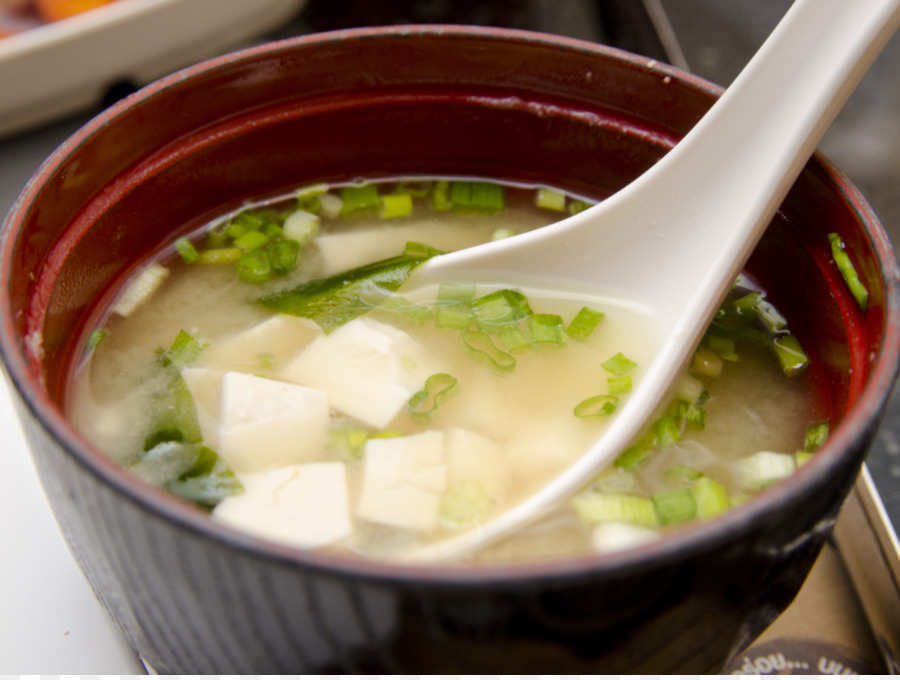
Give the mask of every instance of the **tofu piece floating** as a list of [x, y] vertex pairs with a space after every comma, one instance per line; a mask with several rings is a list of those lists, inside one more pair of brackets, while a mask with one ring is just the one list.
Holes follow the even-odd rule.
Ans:
[[375, 261], [397, 255], [403, 251], [407, 242], [411, 241], [422, 242], [441, 250], [456, 250], [475, 245], [481, 240], [472, 231], [461, 225], [445, 224], [440, 220], [420, 219], [415, 226], [380, 226], [374, 229], [321, 235], [316, 240], [324, 266], [324, 276], [345, 271]]
[[451, 428], [445, 435], [445, 454], [448, 473], [448, 481], [451, 486], [468, 480], [477, 480], [482, 484], [489, 497], [495, 500], [501, 499], [504, 495], [506, 484], [509, 477], [508, 465], [503, 447], [493, 440], [471, 431], [460, 428]]
[[322, 332], [318, 325], [308, 319], [279, 314], [247, 330], [233, 336], [217, 340], [204, 349], [197, 362], [197, 367], [213, 367], [233, 371], [258, 373], [270, 363], [274, 367], [285, 364]]
[[428, 376], [439, 371], [426, 358], [422, 346], [405, 332], [367, 317], [360, 317], [342, 326], [330, 334], [318, 337], [293, 360], [278, 376], [284, 380], [318, 389], [325, 393], [333, 407], [375, 428], [384, 428], [406, 404], [414, 392], [422, 388]]
[[353, 530], [347, 488], [345, 467], [343, 463], [329, 462], [287, 466], [263, 472], [239, 475], [245, 491], [241, 494], [230, 496], [216, 506], [213, 516], [232, 525], [263, 537], [303, 548], [315, 548], [331, 544], [349, 536]]
[[447, 489], [447, 472], [443, 456], [443, 434], [438, 431], [427, 431], [418, 434], [395, 438], [371, 439], [366, 443], [364, 456], [365, 464], [363, 486], [356, 513], [359, 519], [414, 531], [427, 531], [438, 527], [438, 513], [441, 494]]
[[228, 372], [223, 376], [220, 386], [219, 453], [236, 473], [258, 472], [271, 468], [320, 460], [325, 456], [330, 414], [328, 400], [322, 391], [307, 387], [235, 372]]

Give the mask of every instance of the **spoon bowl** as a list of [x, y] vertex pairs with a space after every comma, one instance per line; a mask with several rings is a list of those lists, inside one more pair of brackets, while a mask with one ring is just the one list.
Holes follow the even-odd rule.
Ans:
[[624, 301], [658, 320], [660, 344], [643, 377], [600, 440], [573, 464], [537, 493], [488, 524], [410, 555], [410, 559], [443, 559], [472, 552], [529, 523], [587, 484], [634, 439], [667, 395], [696, 348], [707, 325], [835, 115], [900, 24], [900, 0], [797, 0], [765, 43], [727, 91], [680, 143], [642, 176], [600, 204], [543, 229], [433, 258], [415, 272], [406, 289], [443, 281], [529, 286]]

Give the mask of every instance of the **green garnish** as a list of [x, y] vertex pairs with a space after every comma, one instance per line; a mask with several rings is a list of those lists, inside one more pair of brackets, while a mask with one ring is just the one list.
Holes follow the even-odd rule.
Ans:
[[341, 213], [342, 217], [353, 217], [369, 215], [376, 215], [381, 211], [382, 201], [376, 185], [371, 184], [344, 186], [339, 190], [343, 203]]
[[312, 319], [327, 333], [356, 318], [384, 300], [390, 293], [394, 292], [406, 281], [413, 269], [441, 251], [411, 241], [403, 254], [365, 265], [349, 271], [304, 283], [292, 289], [259, 298], [257, 302], [271, 311]]
[[694, 519], [697, 515], [697, 505], [690, 488], [685, 487], [653, 494], [651, 498], [661, 525], [666, 526], [682, 523]]
[[831, 245], [832, 255], [836, 265], [841, 275], [861, 309], [865, 311], [867, 307], [869, 292], [861, 280], [848, 254], [844, 243], [839, 234], [831, 232], [828, 236]]
[[457, 392], [458, 380], [445, 372], [431, 375], [427, 378], [423, 389], [415, 393], [408, 401], [408, 411], [413, 419], [418, 422], [428, 422], [433, 418], [439, 407]]
[[561, 212], [565, 211], [566, 207], [566, 194], [558, 190], [549, 188], [542, 187], [537, 189], [535, 192], [534, 202], [536, 207], [543, 209]]
[[177, 252], [186, 264], [192, 264], [200, 259], [200, 255], [199, 253], [191, 241], [185, 237], [176, 239], [174, 246]]
[[604, 418], [610, 415], [615, 411], [618, 399], [615, 395], [597, 395], [586, 399], [575, 406], [573, 412], [576, 417], [583, 420], [591, 420]]
[[830, 426], [828, 420], [811, 423], [808, 427], [805, 434], [803, 451], [807, 452], [814, 452], [826, 442], [829, 435]]
[[635, 368], [637, 364], [629, 359], [623, 354], [619, 352], [612, 357], [601, 364], [604, 369], [616, 376], [623, 376]]
[[659, 525], [659, 519], [653, 503], [650, 499], [632, 494], [609, 492], [595, 492], [591, 491], [579, 494], [572, 500], [575, 511], [584, 524], [592, 525], [605, 521], [619, 521], [644, 526], [654, 527]]
[[602, 312], [595, 311], [587, 307], [582, 307], [570, 323], [567, 329], [567, 334], [574, 339], [580, 341], [585, 341], [593, 332], [605, 316]]
[[463, 480], [448, 488], [442, 495], [439, 502], [439, 513], [440, 519], [454, 529], [459, 529], [473, 527], [483, 522], [487, 517], [490, 501], [487, 493], [481, 482], [477, 480]]

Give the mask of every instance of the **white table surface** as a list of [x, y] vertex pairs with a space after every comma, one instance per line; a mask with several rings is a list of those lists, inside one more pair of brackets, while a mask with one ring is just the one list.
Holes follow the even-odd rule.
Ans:
[[145, 670], [112, 620], [94, 596], [63, 541], [39, 482], [16, 415], [11, 404], [5, 375], [0, 388], [0, 434], [4, 479], [0, 496], [0, 616], [0, 675], [25, 674], [143, 674]]

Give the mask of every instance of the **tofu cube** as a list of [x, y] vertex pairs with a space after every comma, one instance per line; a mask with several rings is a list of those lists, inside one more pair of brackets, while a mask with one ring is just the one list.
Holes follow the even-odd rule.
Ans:
[[438, 513], [441, 494], [447, 489], [447, 471], [443, 458], [443, 434], [438, 431], [427, 431], [415, 435], [381, 439], [371, 439], [366, 443], [363, 487], [356, 512], [359, 519], [414, 531], [427, 531], [438, 527]]
[[216, 506], [213, 516], [217, 519], [266, 538], [303, 548], [316, 548], [334, 543], [351, 535], [353, 528], [348, 497], [345, 468], [343, 463], [330, 462], [287, 466], [263, 472], [240, 475], [244, 493], [228, 497]]
[[219, 390], [220, 402], [219, 415], [219, 453], [237, 473], [258, 472], [271, 468], [319, 460], [325, 456], [330, 412], [327, 398], [321, 391], [307, 387], [230, 371], [223, 376]]
[[491, 499], [498, 500], [503, 498], [510, 474], [503, 447], [491, 439], [462, 428], [452, 428], [445, 435], [445, 455], [448, 474], [448, 481], [451, 486], [470, 480], [476, 480], [480, 482]]
[[197, 366], [215, 368], [225, 371], [235, 371], [249, 373], [258, 373], [270, 363], [275, 367], [286, 363], [317, 336], [321, 335], [321, 329], [311, 320], [280, 314], [272, 317], [255, 326], [232, 336], [219, 339], [205, 348], [198, 359]]
[[414, 392], [422, 388], [427, 377], [437, 370], [426, 360], [423, 347], [406, 333], [393, 327], [366, 317], [360, 317], [342, 326], [330, 334], [318, 337], [293, 360], [278, 376], [284, 380], [318, 389], [325, 393], [333, 407], [375, 428], [385, 428], [406, 404]]

